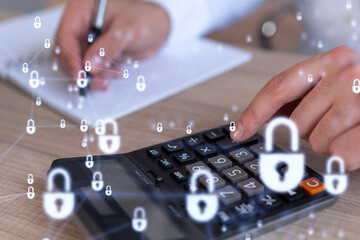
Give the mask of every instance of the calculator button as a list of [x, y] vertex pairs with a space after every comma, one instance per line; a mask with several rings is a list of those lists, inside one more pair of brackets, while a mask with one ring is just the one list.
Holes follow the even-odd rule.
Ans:
[[179, 151], [183, 149], [183, 147], [181, 143], [177, 142], [170, 142], [162, 145], [163, 148], [166, 152], [171, 153]]
[[183, 173], [178, 170], [174, 170], [171, 172], [171, 176], [179, 183], [182, 183], [186, 181], [186, 177]]
[[163, 169], [168, 170], [172, 169], [173, 167], [172, 163], [170, 162], [165, 158], [164, 159], [160, 159], [158, 162], [158, 163]]
[[234, 183], [233, 184], [243, 180], [247, 179], [248, 175], [245, 171], [238, 166], [234, 166], [234, 167], [229, 168], [222, 171], [222, 175], [232, 183]]
[[217, 171], [221, 171], [232, 166], [232, 162], [227, 158], [223, 155], [218, 155], [214, 157], [208, 159], [208, 164], [212, 166]]
[[186, 151], [178, 153], [177, 152], [174, 156], [175, 160], [180, 163], [182, 164], [194, 162], [196, 160], [194, 155]]
[[223, 132], [217, 129], [213, 129], [215, 130], [211, 130], [204, 133], [205, 138], [206, 138], [211, 141], [216, 141], [221, 139], [225, 136]]
[[254, 217], [257, 215], [258, 210], [256, 205], [251, 203], [242, 202], [240, 203], [235, 205], [234, 210], [235, 208], [236, 215], [243, 219], [248, 219]]
[[223, 150], [226, 150], [238, 148], [241, 144], [242, 146], [242, 142], [238, 142], [233, 140], [230, 138], [226, 138], [222, 140], [221, 140], [216, 143], [219, 148]]
[[195, 150], [201, 157], [206, 158], [211, 157], [217, 155], [217, 152], [215, 148], [211, 146], [200, 146], [202, 147], [197, 147]]
[[267, 210], [272, 210], [277, 208], [281, 206], [282, 204], [282, 200], [281, 202], [280, 198], [275, 195], [273, 195], [265, 194], [259, 198], [260, 204], [263, 205], [261, 206]]
[[148, 148], [147, 153], [152, 159], [156, 159], [161, 157], [161, 155], [158, 150], [154, 149], [149, 149]]
[[285, 198], [287, 202], [291, 203], [299, 200], [303, 198], [304, 198], [304, 191], [299, 188], [298, 189], [292, 190], [290, 190], [286, 193], [282, 195], [283, 197], [284, 198]]
[[250, 197], [255, 195], [264, 191], [264, 186], [257, 181], [256, 179], [252, 178], [251, 178], [244, 181], [238, 183], [237, 185], [246, 195]]
[[227, 212], [223, 211], [218, 211], [216, 215], [217, 215], [217, 219], [221, 225], [232, 225], [234, 222], [234, 220]]
[[258, 176], [260, 173], [260, 163], [258, 159], [256, 159], [254, 160], [244, 164], [244, 167], [247, 171], [252, 173], [253, 175]]
[[196, 146], [203, 143], [205, 141], [202, 138], [196, 135], [193, 136], [189, 137], [188, 137], [184, 139], [184, 141], [185, 145], [192, 146]]
[[226, 186], [226, 187], [216, 190], [215, 192], [220, 200], [224, 205], [228, 205], [240, 200], [241, 199], [241, 195], [236, 189], [231, 186]]
[[229, 153], [230, 157], [234, 160], [238, 162], [240, 164], [244, 163], [253, 159], [254, 157], [254, 155], [244, 148], [243, 148], [236, 150]]
[[212, 179], [209, 179], [205, 176], [200, 178], [200, 183], [206, 188], [208, 188], [208, 186], [211, 180], [212, 180], [216, 190], [217, 189], [218, 189], [225, 186], [225, 181], [215, 173], [212, 173]]
[[210, 168], [201, 161], [199, 161], [197, 162], [186, 166], [186, 171], [190, 174], [191, 174], [196, 171], [201, 170], [206, 170], [210, 171]]
[[314, 195], [324, 191], [325, 190], [325, 186], [321, 181], [314, 177], [307, 179], [303, 181], [300, 183], [300, 187], [305, 190], [305, 191], [311, 195]]
[[265, 151], [265, 147], [264, 143], [257, 143], [257, 144], [250, 146], [250, 149], [255, 152], [255, 153], [260, 154], [267, 151]]

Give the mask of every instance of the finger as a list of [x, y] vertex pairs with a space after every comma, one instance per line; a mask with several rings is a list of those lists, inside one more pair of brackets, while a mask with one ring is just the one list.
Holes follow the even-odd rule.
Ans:
[[331, 155], [336, 155], [341, 156], [344, 160], [346, 164], [346, 168], [349, 170], [354, 170], [360, 168], [360, 149], [358, 146], [358, 144], [360, 140], [360, 125], [357, 125], [357, 126], [349, 130], [337, 137], [331, 142], [330, 147], [330, 151]]
[[92, 80], [90, 84], [90, 88], [96, 90], [104, 90], [108, 88], [112, 79], [118, 79], [122, 74], [122, 72], [115, 66], [110, 67], [112, 68], [107, 69], [100, 74], [95, 76], [92, 76]]

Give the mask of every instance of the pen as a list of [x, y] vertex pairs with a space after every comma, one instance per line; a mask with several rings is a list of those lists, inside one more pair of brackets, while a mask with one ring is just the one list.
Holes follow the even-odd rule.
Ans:
[[[95, 13], [94, 24], [91, 31], [88, 36], [88, 40], [90, 46], [91, 45], [101, 33], [101, 30], [103, 25], [105, 14], [107, 2], [107, 0], [98, 0], [97, 8], [95, 8]], [[87, 92], [88, 92], [91, 81], [91, 76], [92, 75], [88, 74], [88, 83], [86, 87], [82, 88], [80, 88], [80, 98], [85, 99]]]

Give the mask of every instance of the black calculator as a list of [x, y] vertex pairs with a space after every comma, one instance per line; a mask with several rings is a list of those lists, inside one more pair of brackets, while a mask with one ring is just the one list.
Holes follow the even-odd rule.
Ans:
[[[72, 190], [76, 195], [76, 205], [74, 217], [84, 235], [93, 239], [146, 239], [150, 240], [173, 239], [251, 239], [264, 233], [276, 229], [335, 203], [338, 198], [326, 193], [322, 176], [306, 166], [304, 178], [298, 188], [283, 194], [272, 193], [263, 183], [259, 174], [259, 154], [264, 151], [264, 138], [257, 134], [242, 142], [233, 141], [230, 137], [229, 125], [219, 127], [134, 151], [126, 154], [93, 156], [94, 165], [89, 169], [86, 165], [86, 157], [60, 159], [53, 161], [51, 168], [60, 167], [67, 169], [72, 178]], [[219, 208], [214, 218], [204, 223], [195, 222], [187, 215], [185, 199], [191, 188], [189, 181], [191, 174], [200, 169], [210, 170], [219, 202]], [[105, 187], [100, 191], [94, 191], [91, 187], [93, 173], [98, 171], [102, 173], [102, 178], [97, 180], [103, 181]], [[205, 176], [198, 181], [198, 192], [207, 192], [208, 182]], [[139, 219], [148, 226], [143, 232], [135, 231], [132, 224]], [[56, 180], [57, 189], [62, 189], [62, 181], [59, 176]], [[140, 206], [145, 210], [139, 215], [133, 211]], [[279, 166], [279, 174], [285, 171], [286, 166]], [[274, 146], [274, 151], [283, 152], [282, 150]]]

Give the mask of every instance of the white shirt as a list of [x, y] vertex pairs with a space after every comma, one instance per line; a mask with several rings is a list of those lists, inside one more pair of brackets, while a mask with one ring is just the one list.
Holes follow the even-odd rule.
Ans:
[[226, 26], [236, 21], [244, 18], [255, 10], [264, 0], [145, 0], [159, 5], [166, 10], [170, 18], [171, 24], [171, 30], [167, 42], [168, 44], [185, 41], [192, 38], [201, 36]]

